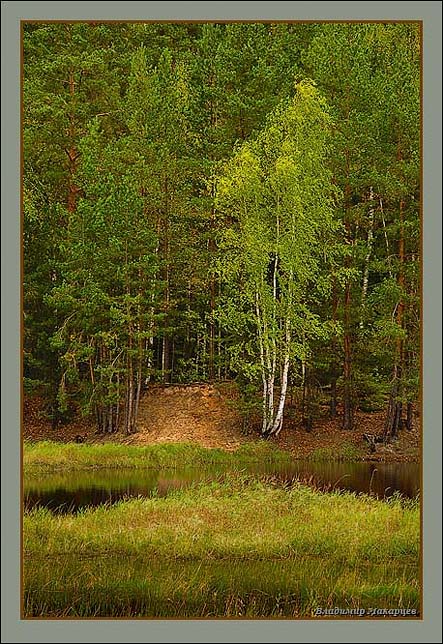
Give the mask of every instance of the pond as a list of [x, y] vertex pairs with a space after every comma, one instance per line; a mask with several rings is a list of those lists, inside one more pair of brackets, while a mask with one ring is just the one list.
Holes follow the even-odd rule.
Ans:
[[[91, 472], [75, 472], [51, 474], [25, 478], [24, 485], [24, 505], [26, 511], [36, 507], [45, 507], [53, 511], [64, 513], [72, 513], [85, 508], [137, 497], [166, 496], [172, 491], [187, 487], [195, 483], [221, 478], [231, 470], [225, 466], [205, 467], [155, 471], [151, 470], [107, 469]], [[416, 497], [420, 490], [420, 465], [415, 463], [379, 463], [357, 462], [350, 463], [320, 462], [298, 460], [284, 465], [272, 463], [252, 464], [242, 469], [242, 473], [259, 477], [271, 475], [276, 483], [289, 484], [299, 479], [327, 490], [339, 489], [362, 493], [368, 493], [383, 499], [398, 493], [409, 498]]]

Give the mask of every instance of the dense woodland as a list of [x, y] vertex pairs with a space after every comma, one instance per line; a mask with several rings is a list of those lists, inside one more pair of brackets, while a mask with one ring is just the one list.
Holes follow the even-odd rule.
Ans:
[[345, 429], [353, 430], [356, 410], [386, 409], [385, 439], [395, 438], [401, 428], [411, 428], [419, 387], [420, 331], [420, 34], [419, 24], [166, 24], [36, 23], [23, 26], [24, 375], [26, 391], [44, 395], [55, 425], [75, 412], [92, 416], [100, 432], [136, 432], [139, 400], [149, 383], [237, 382], [243, 418], [266, 437], [282, 431], [289, 394], [296, 403], [307, 428], [327, 409], [331, 417], [340, 416]]

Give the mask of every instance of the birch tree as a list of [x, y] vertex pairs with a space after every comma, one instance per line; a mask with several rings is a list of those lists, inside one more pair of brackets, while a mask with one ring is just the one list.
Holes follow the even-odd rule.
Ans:
[[[139, 398], [150, 381], [187, 383], [237, 378], [248, 410], [260, 408], [264, 434], [280, 431], [285, 404], [285, 387], [301, 396], [300, 417], [315, 416], [324, 393], [330, 391], [331, 417], [342, 417], [344, 427], [351, 430], [359, 412], [387, 409], [385, 437], [394, 439], [402, 426], [412, 427], [419, 385], [420, 309], [420, 204], [419, 141], [420, 33], [419, 24], [159, 24], [24, 24], [23, 141], [24, 377], [27, 391], [41, 394], [55, 427], [77, 411], [96, 413], [100, 431], [134, 430]], [[323, 167], [329, 168], [340, 192], [334, 202], [335, 229], [325, 254], [321, 245], [328, 223], [318, 204], [328, 211], [331, 202]], [[305, 82], [292, 102], [294, 76], [313, 78], [327, 101], [332, 124], [313, 86]], [[324, 148], [329, 128], [331, 143]]]
[[262, 436], [278, 435], [282, 429], [290, 366], [304, 362], [309, 348], [309, 339], [325, 333], [325, 327], [307, 306], [308, 292], [318, 275], [328, 240], [334, 229], [332, 214], [333, 187], [325, 161], [330, 120], [325, 103], [312, 82], [304, 81], [297, 84], [294, 98], [277, 108], [271, 115], [264, 129], [255, 140], [246, 142], [236, 151], [219, 180], [218, 207], [221, 213], [234, 219], [235, 224], [226, 230], [220, 243], [222, 252], [219, 264], [220, 277], [231, 286], [229, 301], [223, 302], [221, 314], [222, 323], [231, 331], [253, 329], [253, 340], [237, 351], [237, 368], [246, 372], [250, 380], [260, 376], [262, 384]]

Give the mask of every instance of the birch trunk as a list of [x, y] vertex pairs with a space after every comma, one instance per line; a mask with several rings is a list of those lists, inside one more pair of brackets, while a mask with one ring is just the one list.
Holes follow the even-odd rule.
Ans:
[[135, 428], [138, 415], [139, 404], [141, 395], [142, 375], [142, 358], [140, 355], [138, 361], [137, 370], [136, 383], [137, 383], [135, 396], [135, 400], [133, 418], [133, 428]]
[[[337, 415], [337, 382], [339, 371], [337, 360], [338, 346], [336, 333], [335, 335], [335, 331], [332, 340], [332, 361], [331, 368], [332, 372], [331, 383], [330, 412], [330, 417], [334, 419]], [[337, 289], [336, 277], [334, 276], [333, 282], [332, 303], [332, 319], [335, 327], [337, 319], [337, 310], [338, 306]]]
[[[290, 361], [291, 331], [290, 311], [292, 303], [292, 282], [293, 276], [291, 270], [289, 275], [288, 296], [288, 303], [285, 324], [284, 351], [284, 357], [283, 366], [281, 374], [281, 381], [279, 401], [275, 418], [273, 413], [269, 418], [267, 426], [267, 435], [278, 435], [282, 429], [283, 423], [284, 410], [286, 399], [288, 384], [288, 380]], [[273, 395], [276, 359], [273, 367], [274, 373], [271, 373], [272, 377], [272, 393]]]
[[[397, 438], [399, 429], [403, 426], [403, 407], [402, 400], [404, 392], [404, 385], [403, 380], [405, 373], [405, 355], [403, 337], [399, 335], [396, 342], [396, 352], [393, 377], [393, 383], [386, 417], [384, 433], [386, 441], [390, 438]], [[399, 202], [399, 214], [398, 269], [397, 282], [400, 293], [400, 299], [398, 303], [396, 314], [396, 322], [399, 329], [403, 330], [405, 326], [405, 301], [404, 297], [405, 287], [405, 219], [405, 202], [402, 196]], [[403, 161], [403, 155], [400, 137], [398, 137], [397, 150], [397, 162]]]
[[290, 323], [289, 317], [286, 321], [285, 340], [286, 345], [283, 369], [279, 403], [276, 416], [270, 432], [271, 434], [278, 435], [282, 429], [283, 423], [284, 408], [286, 399], [287, 392], [290, 358], [290, 342], [291, 338]]
[[117, 399], [116, 412], [115, 431], [117, 432], [119, 431], [120, 415], [120, 376], [118, 372], [117, 375]]
[[268, 382], [265, 363], [265, 358], [263, 334], [262, 323], [259, 302], [259, 294], [257, 290], [255, 298], [256, 302], [255, 308], [257, 321], [259, 344], [260, 360], [263, 390], [263, 402], [262, 435], [266, 435], [268, 424]]

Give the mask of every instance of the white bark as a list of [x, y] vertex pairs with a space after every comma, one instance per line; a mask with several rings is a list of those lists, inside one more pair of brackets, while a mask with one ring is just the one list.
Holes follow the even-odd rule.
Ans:
[[268, 383], [266, 375], [263, 336], [262, 326], [259, 303], [259, 295], [256, 291], [256, 313], [259, 342], [260, 360], [262, 377], [263, 389], [263, 409], [262, 430], [262, 434], [266, 434], [267, 428], [268, 402]]
[[134, 414], [134, 426], [136, 422], [138, 417], [138, 412], [141, 394], [142, 376], [142, 359], [140, 356], [139, 358], [137, 370], [137, 383], [135, 395]]
[[278, 435], [282, 429], [283, 423], [284, 410], [287, 392], [290, 361], [291, 333], [291, 320], [290, 316], [292, 301], [292, 281], [293, 275], [291, 270], [289, 275], [287, 313], [286, 311], [284, 346], [284, 358], [283, 367], [281, 375], [281, 382], [279, 402], [276, 415], [274, 419], [271, 418], [268, 424], [268, 434]]
[[286, 399], [287, 390], [290, 359], [290, 342], [291, 338], [290, 321], [288, 317], [286, 321], [285, 340], [285, 344], [286, 344], [282, 378], [279, 403], [276, 416], [270, 432], [272, 434], [278, 435], [282, 429], [283, 423], [284, 408]]
[[[268, 415], [269, 423], [271, 423], [274, 415], [274, 392], [277, 356], [277, 349], [275, 335], [271, 339], [271, 348], [270, 371], [269, 396], [268, 405]], [[278, 264], [278, 255], [276, 251], [274, 260], [273, 283], [273, 322], [274, 328], [276, 323], [277, 303], [277, 286]], [[277, 221], [277, 242], [278, 244], [279, 226]]]
[[278, 264], [279, 260], [280, 228], [280, 199], [278, 199], [276, 213], [277, 218], [276, 223], [275, 246], [273, 260], [272, 289], [272, 313], [271, 336], [267, 332], [268, 358], [267, 362], [268, 370], [268, 394], [267, 421], [266, 433], [271, 432], [274, 420], [274, 393], [277, 364], [277, 343], [275, 334], [277, 323]]

